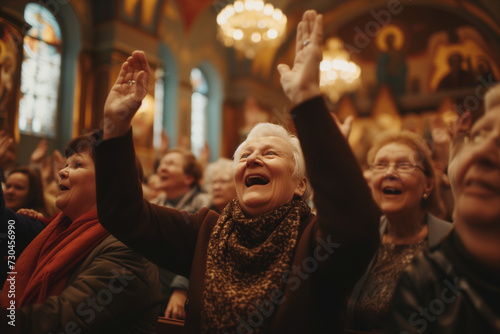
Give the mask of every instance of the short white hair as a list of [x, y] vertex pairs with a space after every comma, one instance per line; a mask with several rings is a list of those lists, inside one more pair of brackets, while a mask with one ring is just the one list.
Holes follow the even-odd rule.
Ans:
[[205, 174], [205, 186], [210, 193], [211, 191], [215, 175], [220, 172], [224, 172], [228, 174], [234, 179], [234, 165], [233, 160], [226, 158], [218, 158], [215, 162], [211, 163], [206, 167]]
[[[262, 137], [278, 137], [290, 144], [292, 151], [295, 164], [294, 170], [292, 175], [295, 179], [300, 180], [305, 177], [307, 178], [304, 158], [298, 138], [289, 132], [284, 128], [282, 126], [271, 123], [259, 123], [251, 130], [246, 139], [246, 140], [239, 145], [234, 154], [234, 167], [240, 159], [241, 153], [241, 149], [251, 140]], [[307, 201], [311, 195], [312, 189], [307, 179], [305, 192], [302, 196], [303, 201]]]
[[485, 95], [485, 112], [487, 112], [493, 108], [499, 105], [500, 105], [500, 84], [495, 84], [497, 85], [492, 86]]

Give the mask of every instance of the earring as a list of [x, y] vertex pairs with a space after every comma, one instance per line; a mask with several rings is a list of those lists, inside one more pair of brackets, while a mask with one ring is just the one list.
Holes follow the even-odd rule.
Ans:
[[426, 193], [423, 194], [423, 199], [426, 200], [427, 199], [429, 195]]

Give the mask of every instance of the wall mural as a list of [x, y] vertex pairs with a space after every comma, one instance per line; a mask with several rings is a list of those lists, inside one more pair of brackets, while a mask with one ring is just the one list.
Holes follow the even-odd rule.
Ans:
[[10, 132], [14, 127], [13, 112], [16, 108], [16, 82], [18, 75], [18, 66], [20, 58], [19, 46], [20, 36], [9, 24], [0, 18], [0, 129], [6, 129]]

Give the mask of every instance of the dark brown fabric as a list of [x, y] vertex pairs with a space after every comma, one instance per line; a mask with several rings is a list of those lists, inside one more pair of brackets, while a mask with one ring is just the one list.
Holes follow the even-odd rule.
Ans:
[[[260, 305], [263, 301], [269, 300], [273, 290], [284, 290], [283, 274], [289, 269], [297, 243], [299, 233], [300, 221], [310, 213], [310, 209], [304, 201], [296, 199], [258, 218], [247, 219], [241, 209], [238, 199], [235, 199], [226, 206], [213, 231], [208, 249], [204, 296], [204, 306], [202, 316], [202, 327], [204, 333], [235, 333], [239, 324], [239, 319], [247, 319], [251, 313], [258, 311], [256, 304]], [[254, 329], [254, 333], [261, 333], [267, 328], [271, 317], [266, 317], [259, 326]]]
[[[304, 154], [310, 183], [315, 192], [313, 200], [319, 214], [303, 219], [299, 238], [284, 291], [271, 301], [275, 311], [266, 334], [341, 333], [341, 312], [345, 302], [345, 296], [365, 271], [379, 245], [378, 231], [380, 212], [373, 199], [352, 151], [335, 124], [323, 99], [319, 96], [292, 109], [292, 116]], [[141, 186], [136, 177], [132, 130], [127, 135], [103, 141], [96, 149], [96, 170], [97, 202], [100, 221], [115, 236], [157, 264], [179, 274], [190, 275], [189, 303], [186, 316], [185, 333], [202, 334], [201, 321], [203, 311], [207, 253], [213, 230], [220, 216], [206, 207], [193, 214], [153, 205], [143, 200]], [[314, 259], [318, 265], [315, 271], [306, 270]], [[242, 319], [251, 330], [255, 327], [250, 318]]]
[[393, 244], [389, 243], [381, 244], [373, 267], [365, 283], [358, 302], [356, 306], [355, 315], [357, 326], [363, 329], [370, 330], [374, 329], [380, 331], [383, 327], [383, 322], [388, 311], [391, 300], [398, 281], [403, 271], [412, 261], [418, 253], [428, 248], [428, 242], [426, 238], [415, 244]]

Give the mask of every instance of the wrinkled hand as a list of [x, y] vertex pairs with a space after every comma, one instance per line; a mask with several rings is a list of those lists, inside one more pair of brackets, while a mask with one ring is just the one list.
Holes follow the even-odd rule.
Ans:
[[47, 142], [46, 139], [41, 139], [43, 140], [40, 140], [37, 146], [33, 151], [30, 157], [30, 163], [36, 165], [40, 165], [42, 162], [48, 150]]
[[[103, 138], [107, 139], [124, 135], [129, 129], [131, 125], [131, 120], [139, 108], [148, 90], [148, 84], [150, 71], [144, 51], [134, 51], [132, 54], [122, 66], [118, 77], [107, 98], [104, 108], [104, 113]], [[131, 82], [136, 82], [133, 84], [128, 84]]]
[[185, 303], [187, 299], [187, 291], [182, 289], [174, 289], [169, 300], [165, 313], [165, 318], [170, 318], [184, 320], [185, 318]]
[[40, 220], [44, 218], [44, 215], [41, 213], [32, 209], [28, 209], [22, 208], [17, 211], [17, 213], [33, 219], [37, 219]]
[[[320, 94], [319, 83], [319, 67], [322, 57], [322, 42], [323, 38], [322, 15], [318, 15], [315, 10], [307, 10], [297, 28], [296, 43], [296, 53], [294, 63], [291, 70], [287, 64], [278, 64], [278, 70], [281, 76], [281, 84], [286, 95], [294, 105], [296, 105], [308, 99]], [[309, 41], [307, 45], [303, 45], [305, 41]]]

